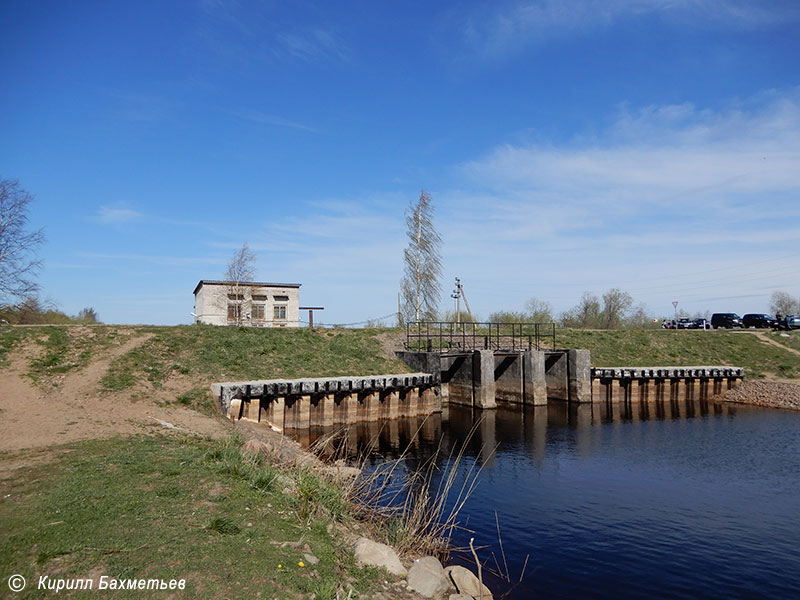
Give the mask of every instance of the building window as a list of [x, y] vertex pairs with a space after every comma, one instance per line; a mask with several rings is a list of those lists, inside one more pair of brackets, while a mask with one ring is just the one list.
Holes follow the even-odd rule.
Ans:
[[265, 304], [252, 304], [251, 315], [253, 320], [265, 320]]
[[253, 301], [263, 302], [267, 301], [267, 296], [265, 295], [253, 295], [252, 297]]
[[228, 304], [228, 312], [227, 317], [229, 321], [241, 321], [242, 307], [240, 304]]
[[286, 305], [275, 305], [274, 308], [274, 320], [286, 320]]
[[287, 302], [289, 301], [289, 297], [285, 295], [274, 295], [274, 300], [278, 302]]
[[228, 299], [232, 301], [243, 301], [244, 299], [244, 295], [242, 294], [228, 294]]

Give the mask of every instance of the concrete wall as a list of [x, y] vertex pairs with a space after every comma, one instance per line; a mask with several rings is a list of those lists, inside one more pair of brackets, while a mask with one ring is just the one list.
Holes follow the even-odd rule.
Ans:
[[523, 376], [524, 362], [522, 353], [516, 353], [512, 355], [494, 355], [494, 364], [495, 395], [497, 399], [505, 402], [516, 403], [524, 403], [524, 380]]
[[473, 362], [471, 354], [467, 354], [459, 356], [451, 356], [443, 355], [440, 359], [440, 379], [443, 387], [447, 385], [448, 393], [448, 400], [460, 404], [472, 406], [474, 401]]
[[545, 352], [545, 376], [548, 399], [563, 400], [565, 401], [569, 400], [568, 362], [569, 362], [567, 351], [558, 351], [554, 352]]
[[[245, 297], [242, 303], [243, 325], [248, 326], [271, 327], [298, 327], [300, 323], [299, 312], [299, 287], [295, 284], [290, 285], [272, 284], [265, 285], [254, 283], [242, 282], [240, 286], [240, 293]], [[228, 325], [228, 294], [232, 292], [230, 286], [224, 282], [207, 282], [203, 281], [198, 286], [195, 293], [195, 322], [217, 325]], [[264, 320], [257, 320], [252, 318], [253, 296], [266, 296], [266, 300], [255, 302], [264, 305], [265, 316]], [[274, 320], [274, 309], [276, 305], [286, 306], [286, 320]], [[276, 300], [276, 296], [288, 296], [288, 301]]]

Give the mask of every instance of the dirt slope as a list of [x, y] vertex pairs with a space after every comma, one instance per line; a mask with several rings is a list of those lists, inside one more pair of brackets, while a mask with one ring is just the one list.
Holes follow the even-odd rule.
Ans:
[[14, 350], [9, 365], [0, 370], [0, 452], [12, 452], [25, 449], [40, 449], [77, 440], [97, 439], [143, 432], [165, 427], [160, 421], [171, 423], [181, 429], [215, 437], [226, 434], [226, 423], [221, 419], [215, 419], [180, 406], [166, 405], [155, 395], [132, 401], [129, 393], [111, 394], [100, 392], [99, 383], [114, 358], [128, 352], [146, 340], [149, 336], [137, 336], [96, 358], [85, 367], [48, 382], [35, 385], [24, 374], [37, 349], [31, 344]]

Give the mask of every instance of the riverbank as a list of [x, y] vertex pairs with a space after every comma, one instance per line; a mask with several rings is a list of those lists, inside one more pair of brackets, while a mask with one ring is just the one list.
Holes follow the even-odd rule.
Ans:
[[744, 381], [737, 387], [725, 393], [723, 397], [723, 401], [773, 408], [800, 410], [800, 385], [798, 384], [769, 381]]
[[[0, 526], [0, 581], [19, 573], [28, 580], [28, 589], [17, 597], [44, 597], [46, 592], [30, 588], [41, 576], [52, 582], [90, 581], [96, 590], [107, 579], [186, 580], [183, 597], [274, 598], [388, 598], [418, 599], [405, 578], [356, 562], [352, 540], [362, 537], [389, 541], [398, 528], [376, 529], [355, 518], [341, 475], [349, 470], [337, 465], [332, 469], [310, 469], [307, 456], [284, 437], [272, 439], [278, 457], [242, 450], [243, 435], [254, 434], [221, 418], [208, 391], [208, 378], [221, 374], [246, 375], [248, 371], [293, 373], [364, 372], [403, 368], [385, 356], [375, 333], [317, 331], [260, 333], [222, 328], [81, 327], [0, 328]], [[119, 598], [138, 597], [142, 592], [115, 590]], [[62, 589], [60, 595], [71, 598], [81, 593]]]

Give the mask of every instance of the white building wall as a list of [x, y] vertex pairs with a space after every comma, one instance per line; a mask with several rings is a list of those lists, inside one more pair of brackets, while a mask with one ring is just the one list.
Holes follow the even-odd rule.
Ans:
[[[240, 289], [244, 299], [242, 305], [243, 318], [241, 325], [267, 327], [298, 327], [300, 323], [299, 314], [299, 288], [295, 286], [281, 286], [257, 285], [250, 283], [240, 283]], [[230, 286], [223, 282], [201, 282], [195, 294], [195, 321], [215, 325], [236, 324], [228, 321], [228, 310]], [[264, 320], [254, 318], [253, 304], [264, 305]], [[286, 319], [275, 319], [275, 306], [285, 307]], [[262, 299], [254, 300], [254, 297], [265, 297]]]

